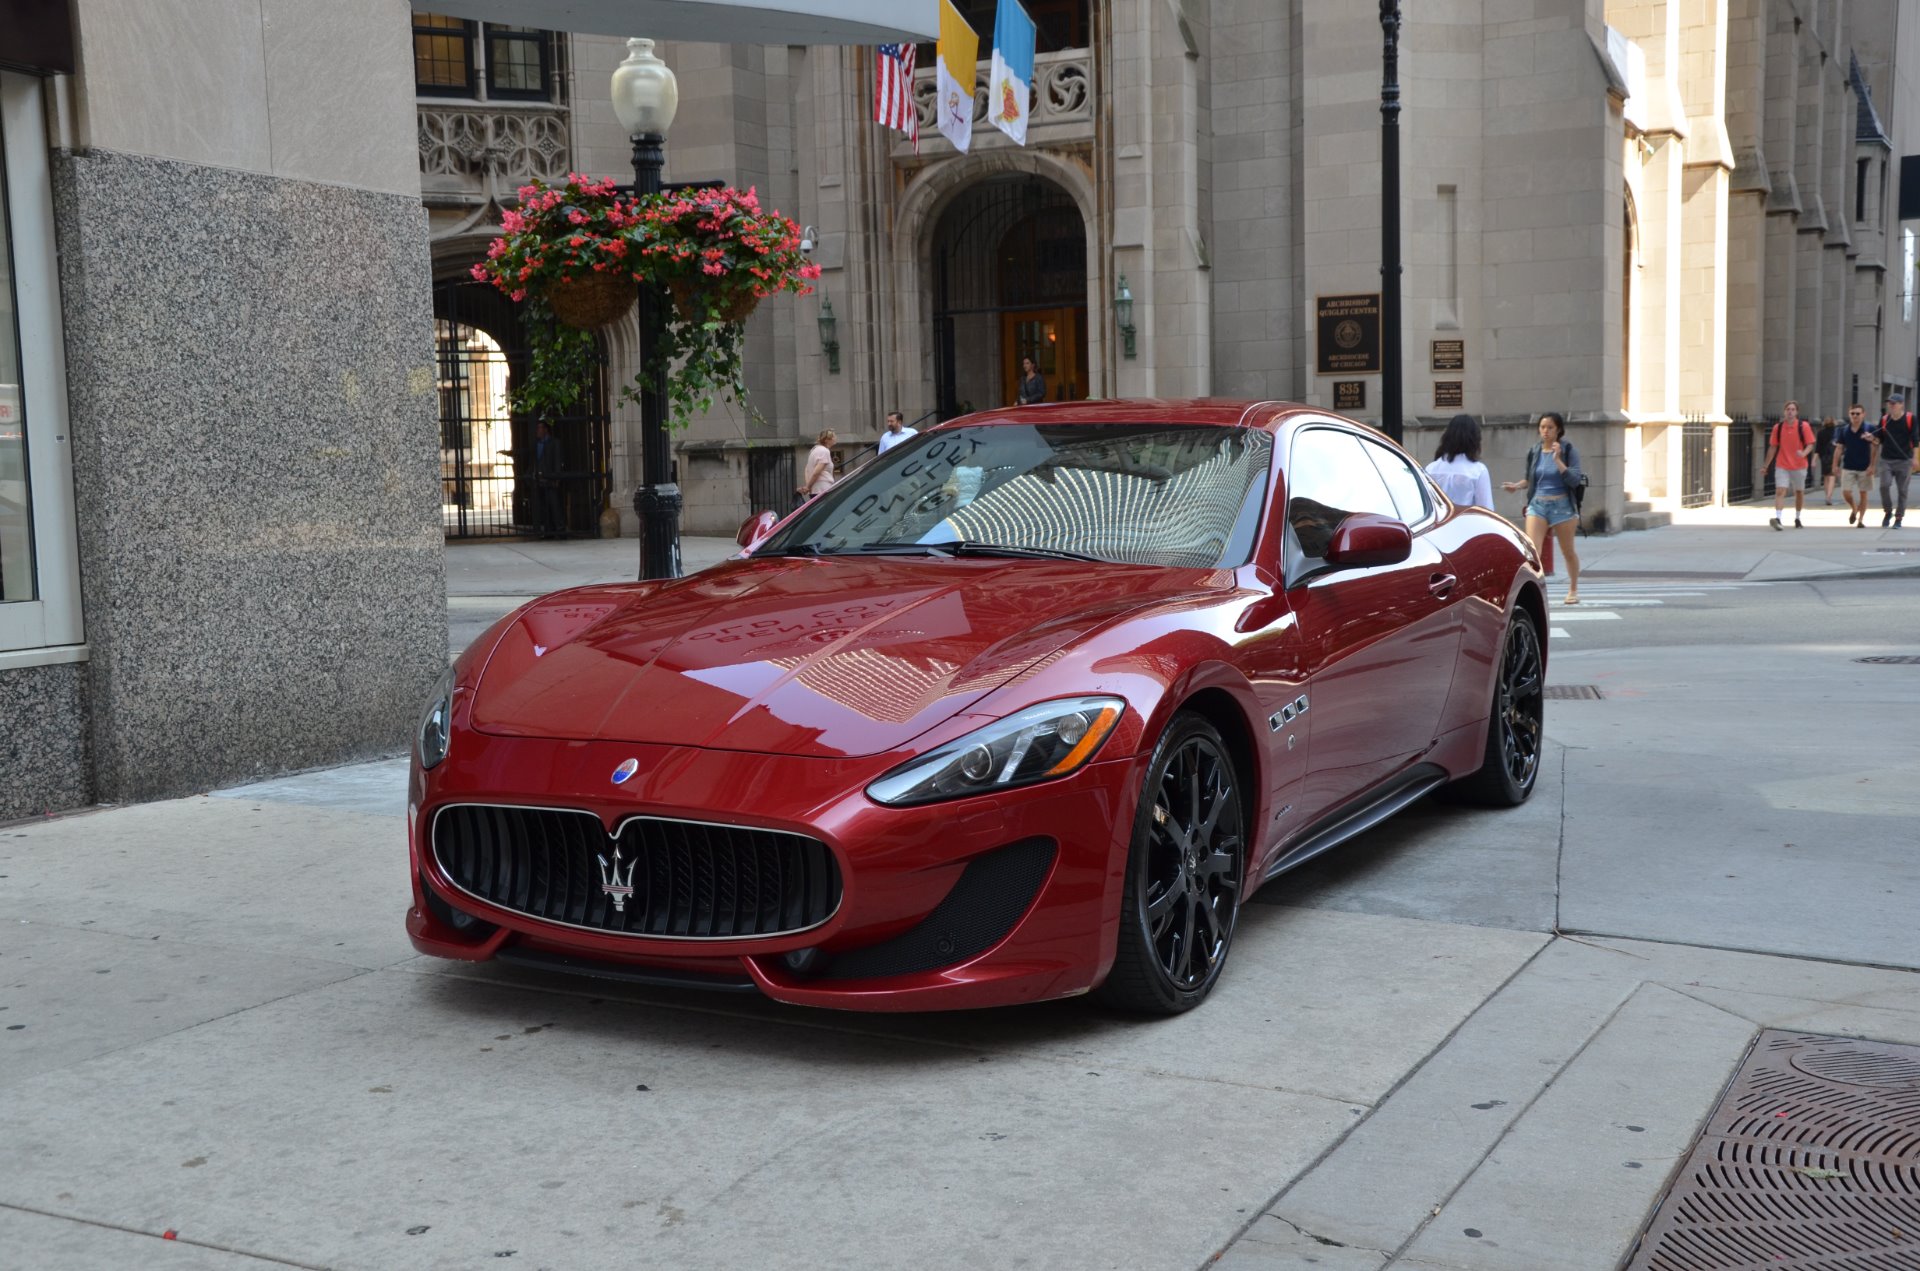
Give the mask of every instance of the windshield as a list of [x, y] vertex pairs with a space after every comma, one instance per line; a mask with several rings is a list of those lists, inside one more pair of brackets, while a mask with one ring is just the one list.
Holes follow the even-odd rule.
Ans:
[[998, 425], [933, 430], [893, 449], [803, 509], [795, 520], [756, 551], [756, 555], [908, 552], [930, 554], [1001, 548], [1017, 553], [1076, 555], [1104, 561], [1198, 568], [1235, 567], [1248, 559], [1268, 483], [1271, 438], [1262, 431], [1239, 428], [1142, 424]]

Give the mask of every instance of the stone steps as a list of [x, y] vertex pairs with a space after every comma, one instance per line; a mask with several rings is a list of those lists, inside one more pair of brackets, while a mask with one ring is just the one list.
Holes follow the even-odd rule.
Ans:
[[1672, 521], [1671, 513], [1664, 511], [1653, 511], [1650, 503], [1643, 501], [1629, 501], [1624, 504], [1620, 527], [1622, 531], [1646, 530], [1668, 526]]

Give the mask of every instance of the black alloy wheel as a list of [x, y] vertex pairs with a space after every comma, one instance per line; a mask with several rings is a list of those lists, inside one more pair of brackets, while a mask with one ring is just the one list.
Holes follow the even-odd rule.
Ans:
[[1184, 713], [1175, 717], [1150, 762], [1133, 833], [1115, 965], [1099, 992], [1107, 1003], [1131, 1010], [1167, 1015], [1188, 1010], [1204, 999], [1218, 979], [1230, 947], [1243, 887], [1245, 802], [1239, 774], [1218, 731], [1202, 717]]
[[1488, 806], [1514, 806], [1527, 800], [1537, 780], [1543, 754], [1544, 674], [1539, 631], [1526, 611], [1517, 611], [1509, 621], [1500, 662], [1481, 769], [1455, 784], [1455, 792], [1467, 801]]

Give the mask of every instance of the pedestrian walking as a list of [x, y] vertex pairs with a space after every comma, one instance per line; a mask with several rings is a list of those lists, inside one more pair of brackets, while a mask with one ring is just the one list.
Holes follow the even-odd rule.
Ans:
[[817, 497], [831, 489], [835, 481], [832, 447], [838, 436], [833, 429], [825, 429], [817, 435], [816, 444], [810, 449], [806, 462], [803, 481], [797, 492], [806, 498]]
[[1769, 447], [1762, 467], [1775, 469], [1775, 512], [1769, 523], [1776, 532], [1783, 529], [1784, 499], [1790, 489], [1794, 500], [1794, 526], [1801, 529], [1809, 458], [1817, 445], [1814, 428], [1800, 416], [1797, 401], [1789, 400], [1783, 404], [1783, 418], [1770, 430]]
[[1906, 409], [1903, 395], [1897, 392], [1887, 396], [1887, 407], [1878, 431], [1878, 485], [1883, 513], [1882, 526], [1900, 527], [1903, 522], [1911, 478], [1920, 468], [1920, 447], [1914, 414]]
[[1869, 491], [1878, 443], [1878, 427], [1866, 422], [1864, 406], [1855, 403], [1848, 411], [1848, 423], [1836, 433], [1835, 442], [1839, 481], [1842, 495], [1849, 509], [1849, 525], [1866, 526]]
[[1046, 401], [1046, 384], [1032, 356], [1025, 356], [1021, 362], [1021, 372], [1016, 399], [1018, 405], [1038, 404]]
[[1426, 472], [1440, 490], [1457, 506], [1477, 506], [1491, 510], [1493, 506], [1490, 472], [1481, 460], [1481, 430], [1476, 420], [1469, 414], [1457, 414], [1450, 421], [1442, 436], [1434, 461], [1427, 465]]
[[916, 435], [918, 430], [905, 426], [904, 414], [896, 410], [891, 412], [886, 416], [885, 429], [881, 435], [878, 444], [878, 453], [883, 455], [893, 447]]
[[1834, 462], [1835, 448], [1835, 436], [1840, 425], [1833, 416], [1825, 416], [1816, 435], [1816, 456], [1819, 462], [1819, 473], [1824, 488], [1825, 504], [1832, 507], [1837, 475]]
[[1558, 411], [1543, 412], [1538, 421], [1539, 442], [1528, 451], [1525, 480], [1502, 483], [1506, 491], [1527, 490], [1525, 530], [1538, 552], [1544, 553], [1548, 534], [1552, 534], [1565, 563], [1569, 583], [1563, 604], [1578, 605], [1579, 562], [1574, 541], [1579, 518], [1573, 493], [1581, 484], [1582, 472], [1577, 450], [1565, 438], [1565, 419]]

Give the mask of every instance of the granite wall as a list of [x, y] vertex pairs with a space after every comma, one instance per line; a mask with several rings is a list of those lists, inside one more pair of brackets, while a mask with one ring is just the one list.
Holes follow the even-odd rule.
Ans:
[[118, 801], [168, 796], [267, 773], [398, 751], [447, 655], [429, 259], [424, 209], [414, 197], [98, 150], [57, 156], [54, 175], [81, 548], [94, 797]]
[[91, 803], [87, 746], [86, 665], [69, 663], [0, 670], [0, 785], [0, 822]]

